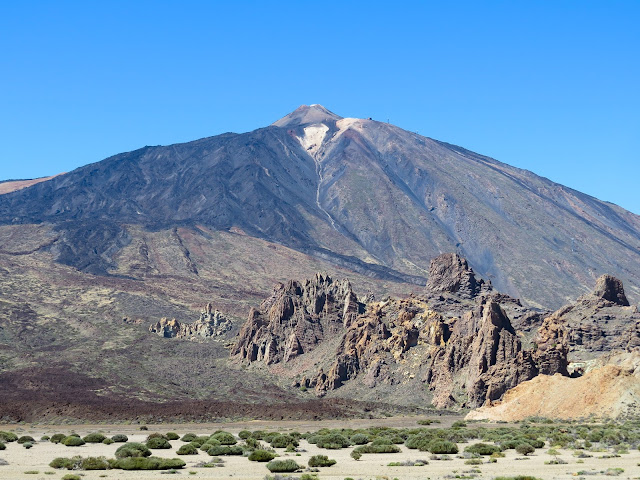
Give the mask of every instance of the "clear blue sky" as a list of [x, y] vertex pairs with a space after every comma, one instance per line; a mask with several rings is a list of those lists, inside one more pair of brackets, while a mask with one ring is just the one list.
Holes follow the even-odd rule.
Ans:
[[183, 142], [228, 131], [242, 132], [265, 126], [302, 104], [320, 103], [342, 116], [373, 117], [434, 138], [450, 142], [533, 172], [640, 213], [640, 1], [540, 1], [398, 2], [264, 1], [260, 2], [28, 1], [6, 0], [0, 6], [0, 179], [38, 177], [66, 171], [140, 146]]

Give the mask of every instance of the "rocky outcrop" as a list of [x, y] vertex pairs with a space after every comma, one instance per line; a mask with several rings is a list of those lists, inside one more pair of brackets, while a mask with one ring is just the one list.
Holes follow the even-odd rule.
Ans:
[[630, 305], [626, 297], [622, 281], [610, 275], [602, 275], [597, 280], [592, 296], [622, 306], [628, 306]]
[[486, 294], [492, 291], [491, 283], [476, 277], [473, 270], [468, 264], [467, 260], [455, 253], [445, 253], [431, 260], [428, 279], [425, 290], [427, 294], [432, 295], [443, 294], [455, 294], [464, 298], [473, 298], [481, 294]]
[[[562, 359], [561, 355], [550, 361], [544, 353], [537, 356], [531, 351], [523, 350], [520, 340], [503, 309], [493, 300], [487, 299], [476, 308], [449, 324], [442, 320], [429, 327], [429, 332], [450, 331], [448, 338], [444, 343], [437, 335], [438, 343], [432, 346], [424, 379], [434, 393], [433, 404], [442, 407], [462, 403], [468, 406], [477, 406], [498, 399], [510, 388], [537, 375], [543, 363], [547, 369], [557, 364], [559, 373], [566, 372], [567, 358]], [[557, 351], [562, 354], [563, 350]]]
[[327, 275], [318, 273], [315, 277], [302, 282], [290, 281], [286, 284], [278, 284], [270, 297], [263, 302], [258, 309], [251, 309], [247, 322], [242, 328], [237, 341], [230, 354], [248, 363], [260, 361], [268, 365], [280, 362], [287, 362], [300, 355], [311, 351], [325, 339], [340, 336], [364, 310], [364, 305], [360, 303], [348, 280], [334, 281]]
[[640, 345], [640, 314], [636, 306], [631, 306], [626, 298], [622, 281], [606, 274], [598, 278], [593, 292], [582, 296], [574, 303], [561, 308], [548, 317], [549, 322], [563, 326], [568, 333], [568, 344], [572, 361], [585, 361], [612, 350], [628, 350]]
[[175, 319], [168, 319], [164, 318], [149, 327], [149, 331], [165, 338], [193, 339], [206, 339], [220, 336], [232, 329], [232, 322], [217, 310], [213, 309], [212, 305], [208, 303], [205, 308], [201, 311], [200, 318], [194, 322], [190, 323], [182, 323]]

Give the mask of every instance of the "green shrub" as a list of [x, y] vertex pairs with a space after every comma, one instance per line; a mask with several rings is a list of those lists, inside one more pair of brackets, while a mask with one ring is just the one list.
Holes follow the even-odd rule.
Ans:
[[12, 432], [0, 431], [0, 441], [7, 443], [14, 442], [18, 440], [18, 436]]
[[273, 448], [286, 448], [290, 445], [293, 445], [295, 447], [299, 446], [298, 440], [290, 435], [286, 434], [279, 434], [271, 437], [270, 443]]
[[220, 432], [213, 434], [211, 438], [217, 440], [222, 445], [234, 445], [238, 442], [237, 441], [233, 435], [227, 432]]
[[[221, 443], [217, 440], [213, 438], [209, 438], [206, 442], [199, 446], [200, 449], [206, 452], [207, 451], [212, 447], [221, 446]], [[195, 440], [191, 443], [195, 446], [198, 446], [198, 442], [199, 441]]]
[[82, 438], [87, 443], [101, 443], [106, 438], [103, 434], [99, 433], [91, 433]]
[[140, 457], [148, 457], [151, 455], [151, 451], [144, 444], [136, 442], [129, 442], [124, 444], [117, 449], [115, 453], [116, 458], [121, 459], [121, 458]]
[[40, 440], [41, 441], [49, 441], [50, 439], [50, 437], [46, 435], [43, 435]]
[[33, 447], [33, 443], [31, 442], [25, 442], [21, 444], [24, 446], [23, 447], [27, 449], [29, 449]]
[[535, 448], [527, 443], [522, 443], [516, 447], [516, 451], [520, 454], [526, 456], [535, 451]]
[[172, 447], [168, 440], [162, 437], [154, 437], [149, 439], [148, 439], [146, 443], [146, 446], [151, 449], [171, 449]]
[[277, 455], [273, 452], [259, 449], [254, 451], [249, 455], [248, 460], [252, 461], [263, 462], [268, 462], [274, 459]]
[[165, 435], [167, 439], [172, 441], [175, 440], [179, 440], [180, 438], [180, 437], [177, 433], [173, 432], [169, 432]]
[[176, 453], [179, 455], [197, 455], [198, 453], [198, 448], [193, 445], [189, 443], [183, 445], [178, 449]]
[[196, 435], [192, 433], [186, 433], [181, 439], [181, 441], [186, 442], [191, 442], [195, 440], [196, 439]]
[[110, 467], [115, 469], [130, 470], [166, 470], [183, 468], [186, 464], [183, 460], [177, 458], [169, 459], [154, 457], [128, 457], [109, 461]]
[[139, 430], [143, 431], [147, 431], [148, 429], [148, 427], [143, 425], [144, 426], [140, 426]]
[[57, 444], [61, 442], [67, 436], [64, 434], [59, 433], [51, 436], [49, 441], [52, 443]]
[[466, 459], [464, 463], [468, 465], [480, 465], [483, 463], [482, 459], [478, 458], [473, 458], [469, 459]]
[[6, 449], [6, 445], [4, 443], [0, 442], [0, 450], [4, 450]]
[[123, 434], [117, 434], [111, 437], [111, 439], [116, 443], [124, 443], [128, 441], [128, 439], [127, 435]]
[[241, 430], [238, 435], [240, 439], [245, 440], [250, 437], [252, 437], [252, 433], [248, 430]]
[[369, 445], [362, 445], [354, 449], [354, 452], [357, 452], [361, 454], [370, 453], [397, 453], [401, 451], [397, 445], [392, 444], [390, 445], [386, 444], [380, 445], [375, 445], [371, 444]]
[[273, 473], [294, 472], [303, 468], [304, 467], [298, 465], [294, 460], [289, 459], [285, 460], [273, 460], [267, 463], [266, 467]]
[[110, 438], [106, 438], [101, 442], [106, 445], [110, 445], [116, 442]]
[[350, 439], [351, 442], [356, 445], [362, 445], [367, 444], [370, 440], [369, 436], [365, 434], [361, 433], [358, 433], [351, 436]]
[[356, 461], [360, 459], [362, 455], [362, 453], [355, 450], [355, 449], [351, 452], [350, 456]]
[[81, 480], [82, 477], [78, 476], [80, 475], [71, 474], [67, 474], [62, 477], [62, 480]]
[[76, 456], [72, 458], [58, 457], [50, 462], [49, 466], [55, 469], [64, 469], [71, 470], [80, 468], [80, 464], [82, 461], [82, 457]]
[[452, 424], [451, 428], [457, 429], [464, 428], [468, 425], [463, 421], [456, 421]]
[[332, 449], [338, 449], [345, 448], [351, 445], [351, 443], [349, 439], [343, 435], [336, 433], [331, 433], [324, 435], [317, 435], [314, 439], [316, 444], [319, 448]]
[[149, 434], [146, 439], [146, 441], [148, 441], [154, 438], [161, 438], [167, 440], [168, 440], [168, 437], [161, 433], [155, 432], [150, 434]]
[[73, 447], [81, 446], [85, 444], [85, 442], [82, 438], [75, 436], [71, 435], [66, 437], [61, 441], [62, 444], [66, 446]]
[[428, 443], [427, 449], [430, 453], [435, 454], [455, 454], [459, 451], [457, 446], [455, 443], [445, 440], [440, 440], [436, 439]]
[[465, 448], [464, 451], [467, 452], [480, 455], [490, 455], [496, 452], [500, 452], [501, 450], [500, 446], [483, 443], [476, 443]]
[[244, 451], [243, 451], [242, 447], [233, 445], [232, 446], [224, 445], [214, 446], [210, 448], [207, 452], [210, 456], [216, 456], [243, 455]]
[[336, 464], [336, 460], [330, 459], [325, 455], [314, 455], [309, 459], [308, 463], [309, 467], [328, 467]]
[[33, 437], [26, 435], [25, 436], [21, 436], [21, 437], [17, 439], [17, 443], [22, 444], [26, 442], [35, 443], [35, 439]]
[[109, 468], [109, 464], [105, 457], [88, 457], [83, 459], [80, 463], [80, 468], [83, 470], [106, 470]]

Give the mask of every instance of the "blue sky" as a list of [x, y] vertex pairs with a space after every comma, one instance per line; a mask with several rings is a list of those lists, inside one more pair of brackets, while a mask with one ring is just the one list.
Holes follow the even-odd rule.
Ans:
[[436, 2], [266, 2], [165, 2], [7, 1], [0, 3], [0, 179], [37, 177], [70, 170], [120, 152], [144, 146], [182, 142], [230, 131], [243, 132], [267, 125], [302, 104], [320, 103], [342, 116], [371, 117], [479, 152], [640, 213], [640, 27], [640, 1]]

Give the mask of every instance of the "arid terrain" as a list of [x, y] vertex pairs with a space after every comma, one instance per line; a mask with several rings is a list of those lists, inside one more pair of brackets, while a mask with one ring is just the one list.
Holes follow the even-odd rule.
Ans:
[[[355, 447], [336, 449], [321, 448], [302, 439], [295, 452], [286, 452], [284, 448], [274, 448], [280, 459], [293, 459], [304, 468], [300, 472], [285, 475], [300, 478], [303, 474], [314, 475], [321, 480], [342, 480], [349, 477], [359, 479], [432, 479], [465, 478], [490, 479], [502, 476], [510, 477], [528, 475], [545, 480], [581, 477], [599, 479], [615, 477], [634, 478], [640, 475], [640, 452], [635, 448], [619, 448], [617, 454], [614, 447], [575, 450], [575, 445], [552, 448], [553, 440], [525, 456], [512, 449], [507, 450], [491, 464], [488, 456], [481, 456], [479, 464], [470, 464], [471, 454], [463, 454], [464, 448], [479, 441], [458, 442], [460, 454], [448, 455], [448, 459], [436, 459], [430, 452], [407, 448], [401, 444], [398, 453], [365, 454], [357, 461], [350, 456]], [[144, 442], [149, 433], [173, 431], [181, 436], [188, 432], [198, 435], [208, 435], [217, 430], [224, 430], [237, 436], [242, 430], [286, 433], [295, 432], [315, 432], [323, 428], [365, 429], [375, 427], [402, 429], [426, 428], [431, 429], [448, 428], [461, 417], [446, 417], [430, 418], [441, 422], [428, 427], [422, 427], [416, 423], [425, 417], [389, 418], [378, 420], [359, 420], [308, 422], [269, 422], [259, 421], [224, 424], [199, 424], [147, 425], [148, 431], [141, 432], [139, 425], [80, 425], [74, 426], [4, 425], [3, 430], [13, 430], [19, 435], [29, 435], [38, 439], [45, 435], [75, 432], [83, 436], [90, 432], [101, 432], [106, 436], [126, 434], [130, 442]], [[55, 457], [70, 457], [74, 455], [113, 457], [115, 451], [121, 444], [86, 444], [79, 447], [70, 447], [39, 440], [30, 450], [15, 442], [9, 443], [0, 455], [9, 465], [0, 466], [0, 478], [20, 479], [59, 478], [66, 474], [81, 474], [83, 479], [113, 478], [152, 479], [160, 478], [161, 471], [124, 471], [120, 470], [70, 471], [50, 468], [49, 464]], [[271, 474], [264, 463], [249, 461], [245, 456], [218, 456], [223, 461], [215, 467], [202, 467], [197, 464], [212, 462], [213, 457], [202, 451], [195, 455], [176, 455], [176, 450], [187, 442], [173, 440], [170, 449], [153, 449], [153, 456], [165, 458], [182, 458], [187, 465], [176, 473], [194, 478], [261, 480]], [[310, 471], [307, 465], [309, 459], [319, 453], [337, 461], [335, 465]], [[508, 428], [521, 429], [519, 424], [469, 424], [467, 428], [480, 427], [490, 432]], [[421, 460], [426, 464], [418, 466], [390, 466], [391, 463]], [[573, 430], [570, 425], [563, 430]], [[566, 463], [548, 464], [553, 461]]]

